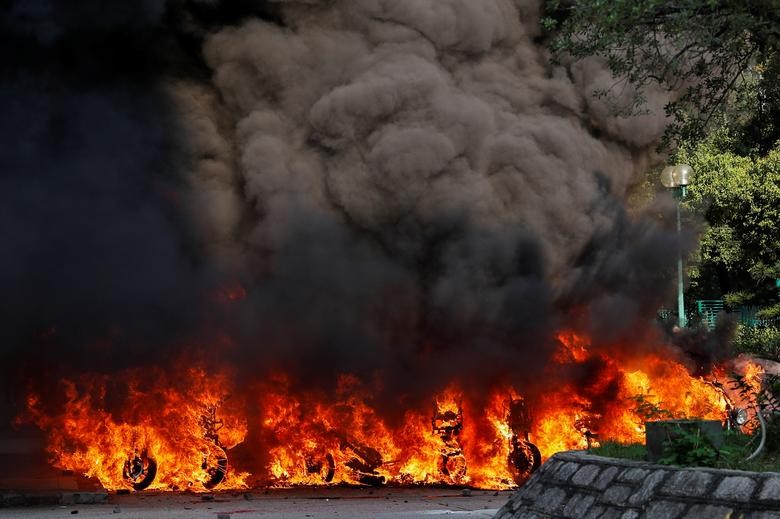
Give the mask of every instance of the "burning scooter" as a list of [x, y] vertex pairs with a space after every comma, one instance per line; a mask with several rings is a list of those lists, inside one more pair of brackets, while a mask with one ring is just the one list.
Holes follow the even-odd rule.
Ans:
[[432, 431], [442, 440], [437, 466], [440, 473], [448, 478], [453, 484], [462, 484], [466, 483], [467, 463], [460, 442], [460, 437], [463, 427], [463, 413], [461, 404], [457, 402], [457, 410], [444, 408], [440, 402], [435, 401], [432, 422]]
[[[206, 441], [201, 451], [202, 459], [200, 467], [205, 474], [205, 478], [200, 481], [204, 488], [210, 490], [216, 487], [224, 480], [228, 470], [228, 460], [226, 450], [219, 438], [219, 431], [224, 425], [223, 421], [217, 418], [217, 410], [221, 402], [206, 406], [203, 414], [199, 417], [198, 422], [203, 431], [203, 437]], [[148, 488], [153, 482], [157, 474], [158, 466], [156, 460], [146, 447], [135, 446], [130, 452], [122, 467], [122, 473], [125, 483], [134, 490], [139, 491]]]
[[538, 448], [530, 440], [531, 418], [524, 400], [520, 398], [510, 398], [508, 405], [507, 423], [511, 432], [510, 441], [510, 452], [508, 456], [508, 465], [516, 483], [521, 485], [541, 464], [541, 454]]
[[344, 471], [348, 480], [362, 485], [379, 486], [385, 483], [385, 477], [378, 472], [384, 461], [379, 451], [354, 439], [350, 439], [343, 435], [338, 435], [339, 448], [338, 457], [347, 459], [339, 466], [333, 453], [327, 452], [323, 455], [308, 454], [303, 457], [307, 474], [320, 476], [323, 483], [332, 483], [338, 471]]

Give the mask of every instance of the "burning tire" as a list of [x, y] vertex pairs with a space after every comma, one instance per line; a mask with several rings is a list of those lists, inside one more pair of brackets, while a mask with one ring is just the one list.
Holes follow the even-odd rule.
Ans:
[[146, 450], [140, 454], [136, 454], [126, 460], [123, 467], [123, 478], [134, 490], [139, 491], [148, 488], [155, 479], [157, 470], [157, 464], [155, 460], [147, 455]]
[[385, 477], [378, 473], [377, 469], [382, 466], [383, 462], [382, 456], [380, 452], [373, 448], [355, 441], [347, 440], [345, 437], [341, 442], [340, 448], [342, 452], [351, 454], [350, 459], [344, 463], [349, 472], [351, 478], [361, 484], [372, 486], [382, 486], [385, 482]]
[[205, 454], [203, 460], [201, 467], [206, 473], [206, 478], [203, 482], [203, 486], [207, 489], [211, 490], [221, 483], [225, 479], [228, 468], [228, 460], [226, 452], [220, 447], [216, 445], [212, 447], [212, 451]]
[[330, 483], [333, 479], [335, 475], [335, 461], [333, 455], [329, 452], [323, 457], [318, 459], [307, 455], [305, 459], [306, 472], [309, 474], [319, 474], [323, 482]]
[[507, 461], [515, 483], [522, 484], [541, 464], [541, 454], [538, 448], [531, 442], [529, 433], [532, 422], [530, 413], [523, 398], [510, 398], [507, 403], [508, 412], [507, 423], [512, 433], [509, 446], [510, 450]]
[[467, 465], [465, 456], [460, 452], [452, 454], [442, 455], [439, 462], [439, 471], [450, 479], [453, 484], [460, 484], [464, 483], [467, 472]]
[[508, 462], [510, 470], [516, 483], [520, 484], [526, 480], [541, 464], [541, 454], [538, 448], [532, 443], [528, 441], [514, 439], [512, 449], [509, 455]]

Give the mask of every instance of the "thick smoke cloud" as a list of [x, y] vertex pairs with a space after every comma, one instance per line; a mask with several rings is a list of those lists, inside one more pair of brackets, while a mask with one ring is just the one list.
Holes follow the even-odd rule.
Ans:
[[[352, 372], [368, 378], [381, 373], [387, 395], [435, 390], [455, 377], [475, 387], [509, 379], [523, 387], [546, 362], [555, 330], [572, 325], [591, 332], [597, 343], [611, 344], [643, 329], [661, 299], [676, 246], [674, 236], [649, 220], [628, 218], [623, 205], [634, 174], [648, 166], [664, 119], [616, 120], [589, 93], [604, 80], [603, 67], [595, 61], [552, 70], [539, 40], [538, 4], [508, 0], [394, 0], [290, 1], [274, 2], [144, 2], [108, 10], [105, 2], [84, 2], [66, 14], [56, 2], [14, 3], [0, 11], [11, 41], [25, 42], [32, 63], [8, 66], [1, 82], [3, 165], [0, 230], [7, 246], [0, 254], [5, 351], [17, 352], [30, 344], [49, 344], [45, 357], [112, 366], [164, 362], [189, 345], [226, 335], [231, 345], [215, 355], [253, 377], [279, 368], [293, 373], [296, 383], [330, 385], [336, 373]], [[219, 296], [220, 289], [238, 286], [246, 293], [235, 300]], [[57, 65], [64, 50], [78, 62], [73, 69]], [[145, 45], [129, 42], [139, 30], [150, 37]], [[95, 43], [111, 44], [96, 54]]]
[[[648, 221], [633, 222], [622, 207], [634, 174], [648, 165], [654, 143], [663, 129], [663, 120], [618, 121], [589, 94], [604, 77], [599, 63], [583, 63], [570, 72], [549, 69], [544, 51], [538, 44], [538, 6], [506, 0], [393, 1], [282, 2], [281, 24], [255, 20], [221, 30], [206, 40], [204, 53], [229, 121], [227, 139], [235, 143], [236, 182], [220, 196], [243, 202], [242, 220], [218, 218], [204, 225], [223, 236], [236, 236], [244, 248], [229, 245], [223, 253], [255, 280], [254, 333], [277, 338], [255, 345], [260, 358], [294, 368], [314, 362], [320, 371], [385, 369], [404, 385], [420, 379], [434, 386], [451, 377], [499, 379], [507, 374], [526, 380], [546, 359], [549, 337], [563, 323], [583, 325], [600, 341], [615, 342], [645, 324], [657, 304], [675, 246], [673, 236]], [[306, 323], [295, 327], [289, 316]], [[196, 203], [191, 211], [204, 215]]]

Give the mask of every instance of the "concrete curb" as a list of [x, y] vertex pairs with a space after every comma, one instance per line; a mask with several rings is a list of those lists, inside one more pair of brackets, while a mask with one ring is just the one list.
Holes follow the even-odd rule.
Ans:
[[523, 485], [497, 513], [495, 519], [563, 518], [592, 519], [626, 519], [647, 518], [682, 519], [712, 517], [748, 517], [752, 519], [780, 518], [780, 473], [763, 473], [705, 468], [688, 468], [664, 466], [651, 463], [593, 456], [579, 450], [555, 454]]

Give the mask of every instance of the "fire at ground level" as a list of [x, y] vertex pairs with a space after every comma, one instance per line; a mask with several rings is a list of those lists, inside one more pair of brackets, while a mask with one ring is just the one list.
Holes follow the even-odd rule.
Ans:
[[[530, 400], [517, 388], [499, 384], [479, 401], [455, 381], [421, 403], [410, 404], [400, 422], [390, 423], [372, 403], [370, 387], [354, 376], [342, 375], [334, 391], [324, 394], [292, 389], [283, 375], [275, 375], [244, 392], [236, 392], [228, 373], [191, 365], [171, 377], [161, 370], [129, 371], [113, 375], [87, 374], [47, 386], [48, 393], [31, 389], [26, 396], [26, 408], [17, 416], [16, 425], [36, 428], [42, 433], [47, 462], [57, 469], [85, 476], [106, 490], [129, 492], [170, 491], [204, 492], [264, 488], [352, 485], [370, 487], [406, 487], [445, 486], [497, 490], [519, 486], [544, 459], [559, 451], [584, 448], [604, 440], [642, 442], [644, 421], [653, 417], [693, 417], [725, 419], [731, 407], [745, 407], [738, 392], [729, 391], [728, 371], [722, 367], [697, 377], [672, 356], [655, 353], [630, 361], [591, 351], [588, 341], [574, 334], [561, 334], [554, 369], [580, 372], [584, 375], [552, 386]], [[759, 367], [748, 363], [748, 372]]]

